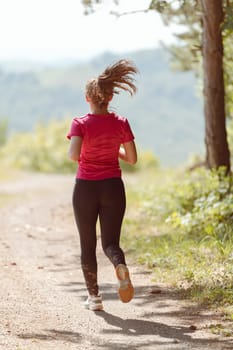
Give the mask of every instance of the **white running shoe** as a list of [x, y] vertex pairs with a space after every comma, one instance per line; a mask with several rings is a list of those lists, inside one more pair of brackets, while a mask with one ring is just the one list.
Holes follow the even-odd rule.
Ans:
[[116, 268], [116, 274], [118, 281], [119, 285], [118, 290], [118, 294], [121, 301], [125, 303], [130, 302], [134, 295], [134, 289], [130, 279], [129, 272], [127, 266], [123, 264], [119, 264]]
[[92, 311], [99, 311], [103, 310], [103, 308], [102, 299], [100, 295], [96, 296], [88, 296], [88, 297], [84, 303], [84, 307]]

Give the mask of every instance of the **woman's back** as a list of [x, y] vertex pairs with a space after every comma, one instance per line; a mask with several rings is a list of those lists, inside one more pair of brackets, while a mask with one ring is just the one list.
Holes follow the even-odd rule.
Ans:
[[114, 113], [109, 113], [104, 115], [90, 114], [90, 113], [80, 118], [74, 118], [70, 134], [67, 136], [72, 137], [72, 135], [80, 136], [82, 139], [82, 149], [79, 162], [79, 167], [77, 177], [90, 180], [117, 177], [121, 177], [121, 170], [120, 170], [118, 157], [120, 145], [133, 140], [134, 136], [126, 118], [119, 116]]

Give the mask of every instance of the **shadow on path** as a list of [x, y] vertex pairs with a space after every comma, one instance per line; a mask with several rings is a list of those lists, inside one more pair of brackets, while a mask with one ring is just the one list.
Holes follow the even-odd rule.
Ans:
[[[125, 319], [103, 311], [95, 312], [96, 316], [104, 319], [106, 326], [112, 326], [111, 328], [101, 329], [99, 334], [92, 335], [88, 334], [88, 341], [97, 348], [112, 350], [120, 350], [127, 349], [131, 350], [144, 349], [155, 349], [157, 347], [161, 349], [180, 349], [178, 350], [194, 349], [203, 350], [211, 348], [225, 350], [232, 349], [232, 344], [225, 341], [220, 341], [213, 339], [192, 338], [193, 331], [187, 327], [181, 326], [170, 326], [162, 323], [139, 319]], [[81, 344], [85, 338], [77, 332], [64, 331], [53, 329], [44, 330], [44, 333], [30, 333], [18, 334], [18, 337], [22, 339], [33, 339], [41, 341], [60, 341], [68, 343]], [[149, 336], [149, 338], [143, 338], [143, 336]], [[109, 335], [113, 336], [109, 339]]]
[[[107, 324], [112, 326], [115, 328], [107, 329], [103, 329], [102, 332], [104, 334], [113, 334], [111, 335], [122, 334], [128, 336], [140, 337], [140, 340], [144, 338], [141, 337], [147, 335], [158, 337], [157, 341], [153, 338], [143, 344], [140, 342], [139, 346], [147, 346], [155, 344], [159, 345], [174, 344], [185, 343], [189, 346], [193, 345], [192, 349], [194, 348], [203, 349], [205, 345], [207, 346], [213, 344], [213, 346], [219, 344], [219, 345], [224, 344], [225, 345], [224, 349], [232, 349], [232, 343], [227, 347], [227, 341], [220, 341], [213, 339], [192, 338], [193, 331], [188, 327], [177, 325], [179, 326], [170, 326], [163, 323], [139, 319], [125, 319], [103, 311], [101, 312], [95, 312], [96, 316], [103, 318]], [[125, 343], [119, 344], [117, 348], [115, 342], [112, 345], [108, 342], [105, 346], [103, 343], [100, 347], [113, 350], [120, 349], [132, 349], [129, 345], [127, 347]], [[135, 344], [133, 349], [136, 349]]]

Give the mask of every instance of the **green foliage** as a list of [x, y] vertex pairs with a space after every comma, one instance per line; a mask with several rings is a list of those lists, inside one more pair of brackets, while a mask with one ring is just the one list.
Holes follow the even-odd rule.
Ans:
[[75, 164], [68, 159], [68, 140], [67, 143], [65, 137], [70, 126], [70, 121], [65, 120], [59, 122], [55, 121], [51, 121], [48, 125], [42, 124], [37, 125], [33, 133], [17, 133], [11, 136], [9, 140], [2, 149], [0, 154], [2, 163], [8, 166], [14, 166], [22, 169], [35, 171], [67, 173], [75, 170]]
[[86, 14], [86, 15], [94, 12], [94, 5], [101, 3], [101, 0], [82, 0], [82, 5], [83, 3], [84, 9], [85, 9], [84, 14]]
[[[66, 139], [66, 135], [70, 127], [70, 120], [66, 119], [62, 121], [50, 121], [47, 125], [41, 123], [37, 125], [32, 133], [18, 133], [14, 134], [0, 151], [0, 158], [2, 163], [6, 166], [11, 166], [26, 170], [36, 171], [50, 173], [74, 173], [77, 166], [77, 164], [68, 159], [68, 142]], [[140, 151], [137, 164], [134, 166], [121, 161], [121, 167], [123, 171], [130, 172], [134, 172], [143, 169], [155, 169], [159, 167], [159, 160], [149, 151]]]
[[135, 254], [139, 262], [146, 265], [153, 271], [156, 281], [173, 284], [181, 292], [194, 298], [200, 302], [207, 304], [227, 305], [233, 303], [233, 270], [232, 266], [233, 254], [233, 197], [232, 178], [224, 176], [224, 169], [217, 171], [211, 171], [204, 169], [200, 169], [190, 172], [181, 172], [181, 171], [149, 173], [139, 175], [138, 182], [128, 180], [128, 204], [129, 210], [124, 228], [123, 243], [127, 249]]
[[137, 165], [132, 165], [120, 160], [120, 166], [123, 171], [130, 172], [135, 172], [139, 170], [143, 170], [148, 169], [146, 170], [153, 169], [158, 169], [159, 167], [159, 161], [157, 157], [150, 151], [146, 151], [140, 150], [138, 153], [138, 160], [136, 164]]
[[233, 165], [233, 119], [231, 119], [228, 123], [228, 138], [229, 146], [231, 154], [231, 161]]
[[[229, 231], [231, 234], [231, 228], [233, 221], [233, 202], [232, 179], [233, 178], [224, 176], [224, 169], [220, 169], [217, 171], [212, 171], [209, 173], [205, 171], [195, 173], [195, 177], [187, 177], [182, 183], [182, 187], [177, 184], [175, 185], [176, 197], [176, 208], [166, 220], [175, 227], [193, 235], [207, 239], [207, 237], [212, 241], [221, 243], [229, 238]], [[218, 248], [221, 248], [220, 243]]]
[[[185, 71], [192, 70], [200, 77], [202, 77], [202, 12], [200, 0], [187, 0], [174, 1], [152, 0], [149, 9], [159, 11], [165, 24], [175, 23], [184, 27], [181, 33], [173, 33], [179, 40], [179, 45], [171, 45], [170, 50], [173, 57], [172, 62], [172, 66], [176, 69]], [[224, 47], [224, 73], [225, 77], [226, 105], [227, 116], [233, 115], [233, 90], [232, 71], [233, 65], [232, 60], [233, 48], [232, 44], [233, 28], [233, 0], [225, 0], [222, 4], [225, 16], [224, 17], [224, 22], [222, 26], [223, 41]]]
[[225, 0], [223, 4], [224, 6], [225, 14], [225, 18], [223, 26], [224, 31], [228, 34], [232, 33], [233, 31], [233, 1], [231, 0]]
[[226, 100], [226, 113], [227, 117], [233, 118], [233, 75], [232, 77], [233, 63], [232, 59], [233, 51], [233, 46], [232, 44], [233, 34], [232, 34], [225, 36], [224, 43], [224, 68], [225, 66], [224, 73], [225, 84]]
[[215, 239], [220, 242], [219, 247], [221, 251], [221, 242], [228, 240], [232, 231], [233, 215], [233, 201], [232, 178], [224, 176], [224, 168], [217, 171], [208, 171], [205, 169], [200, 169], [195, 171], [175, 175], [177, 179], [172, 176], [173, 180], [168, 181], [164, 175], [164, 183], [159, 186], [147, 185], [146, 187], [140, 186], [141, 199], [140, 206], [140, 213], [149, 220], [161, 222], [165, 222], [172, 231], [177, 231], [197, 237], [199, 240], [208, 238], [213, 243]]
[[174, 33], [174, 35], [178, 40], [178, 45], [172, 45], [169, 49], [171, 52], [173, 57], [172, 62], [173, 68], [186, 71], [189, 70], [193, 70], [200, 75], [201, 71], [200, 67], [201, 57], [201, 30], [202, 32], [201, 23], [201, 6], [199, 0], [193, 0], [185, 1], [187, 0], [178, 1], [170, 0], [172, 1], [151, 0], [150, 9], [158, 11], [161, 15], [161, 17], [166, 25], [174, 24], [179, 25], [182, 30]]
[[159, 0], [152, 0], [149, 6], [150, 11], [151, 10], [155, 10], [159, 12], [159, 13], [163, 13], [168, 6], [168, 2], [167, 1]]

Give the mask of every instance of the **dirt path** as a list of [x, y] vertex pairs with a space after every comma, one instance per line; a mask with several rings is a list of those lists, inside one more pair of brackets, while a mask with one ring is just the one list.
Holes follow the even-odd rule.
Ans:
[[[64, 350], [68, 349], [91, 350], [119, 350], [128, 349], [132, 350], [171, 349], [186, 350], [191, 349], [208, 350], [233, 349], [233, 339], [221, 338], [210, 333], [206, 328], [210, 323], [216, 324], [221, 321], [219, 315], [199, 309], [196, 305], [183, 300], [178, 300], [172, 290], [152, 283], [150, 274], [141, 267], [129, 263], [136, 290], [135, 298], [130, 304], [123, 304], [117, 299], [115, 278], [112, 267], [99, 248], [99, 283], [104, 302], [105, 311], [96, 313], [83, 309], [81, 302], [87, 296], [79, 263], [79, 243], [73, 219], [70, 199], [73, 186], [73, 176], [33, 175], [20, 178], [15, 182], [0, 182], [0, 195], [14, 195], [14, 199], [0, 208], [1, 235], [0, 240], [1, 283], [0, 294], [1, 299], [0, 350]], [[156, 293], [159, 287], [162, 293]]]

